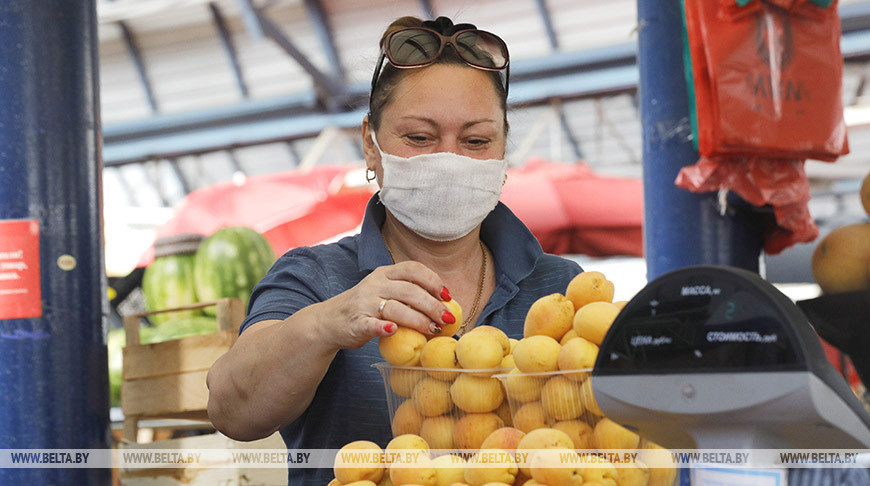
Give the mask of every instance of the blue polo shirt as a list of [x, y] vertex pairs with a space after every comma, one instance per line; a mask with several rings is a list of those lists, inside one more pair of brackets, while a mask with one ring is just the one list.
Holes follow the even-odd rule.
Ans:
[[[283, 255], [254, 289], [241, 333], [254, 322], [271, 319], [284, 319], [306, 306], [324, 301], [353, 287], [377, 267], [391, 264], [392, 260], [380, 233], [385, 217], [385, 210], [376, 194], [368, 203], [360, 233], [331, 244], [296, 248]], [[354, 440], [371, 440], [384, 448], [392, 437], [384, 382], [372, 363], [382, 362], [376, 339], [359, 348], [339, 351], [321, 382], [309, 407], [298, 419], [279, 431], [289, 449], [337, 449]], [[493, 255], [496, 277], [496, 287], [476, 323], [498, 327], [514, 338], [522, 338], [525, 315], [534, 300], [553, 293], [565, 293], [569, 281], [583, 270], [575, 262], [545, 253], [530, 231], [504, 204], [499, 203], [481, 225], [481, 238]], [[295, 469], [290, 466], [289, 485], [324, 486], [334, 476], [330, 469]]]

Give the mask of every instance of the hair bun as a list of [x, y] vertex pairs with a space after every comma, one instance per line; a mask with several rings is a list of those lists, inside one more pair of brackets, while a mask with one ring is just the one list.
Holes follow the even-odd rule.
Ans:
[[424, 21], [421, 26], [432, 29], [446, 36], [452, 35], [458, 31], [477, 28], [474, 24], [464, 23], [454, 25], [451, 19], [440, 15], [437, 19]]

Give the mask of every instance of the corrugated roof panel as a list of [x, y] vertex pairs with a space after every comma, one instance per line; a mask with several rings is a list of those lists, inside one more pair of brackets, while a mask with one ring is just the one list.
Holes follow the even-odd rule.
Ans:
[[634, 31], [637, 23], [636, 0], [610, 0], [606, 2], [595, 0], [548, 0], [555, 30], [558, 34], [561, 49], [569, 51], [636, 41], [637, 37]]
[[419, 2], [396, 2], [380, 3], [374, 2], [363, 4], [359, 2], [341, 1], [324, 2], [324, 7], [328, 12], [334, 40], [345, 74], [346, 81], [352, 83], [370, 80], [378, 55], [378, 44], [382, 33], [393, 19], [406, 15], [420, 15]]
[[182, 31], [210, 21], [210, 15], [205, 0], [197, 0], [193, 1], [176, 1], [170, 5], [166, 2], [150, 2], [156, 5], [160, 3], [165, 6], [147, 15], [138, 15], [128, 20], [140, 33], [153, 32], [164, 32], [172, 30], [178, 30]]
[[[119, 37], [115, 37], [112, 41], [100, 42], [100, 71], [101, 111], [103, 124], [129, 120], [146, 118], [151, 112], [144, 89], [125, 45]], [[114, 24], [110, 26], [104, 26], [104, 30], [112, 30], [119, 31], [118, 25]]]
[[260, 175], [290, 170], [296, 167], [296, 161], [293, 160], [286, 143], [281, 142], [241, 148], [235, 150], [234, 152], [237, 159], [248, 175]]
[[[309, 90], [314, 86], [311, 78], [289, 54], [284, 51], [273, 41], [267, 38], [253, 39], [246, 30], [240, 18], [228, 19], [238, 53], [239, 61], [245, 74], [251, 98], [264, 98]], [[307, 53], [310, 61], [323, 71], [326, 62], [317, 39], [307, 20], [306, 12], [301, 5], [288, 5], [281, 8], [272, 8], [267, 11], [268, 17], [280, 26], [297, 48]]]
[[[160, 112], [171, 113], [212, 107], [238, 102], [241, 98], [235, 83], [229, 62], [213, 24], [209, 21], [203, 24], [191, 25], [184, 29], [139, 32], [135, 32]], [[138, 23], [130, 28], [138, 28]]]

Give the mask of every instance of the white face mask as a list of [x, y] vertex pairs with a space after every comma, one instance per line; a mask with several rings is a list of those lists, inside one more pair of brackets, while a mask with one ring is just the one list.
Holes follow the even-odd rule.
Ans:
[[383, 176], [380, 199], [387, 209], [404, 225], [419, 235], [434, 241], [452, 241], [471, 233], [497, 205], [506, 174], [507, 160], [493, 159], [482, 160], [447, 152], [417, 155], [409, 158], [405, 158], [385, 153], [379, 146], [372, 131], [372, 138], [381, 158]]

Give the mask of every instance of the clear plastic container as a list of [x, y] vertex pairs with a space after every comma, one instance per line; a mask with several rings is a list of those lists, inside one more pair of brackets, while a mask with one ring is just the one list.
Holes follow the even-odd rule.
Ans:
[[602, 417], [601, 411], [597, 405], [592, 394], [590, 377], [591, 369], [532, 373], [522, 373], [516, 368], [506, 373], [501, 373], [493, 376], [502, 383], [511, 413], [512, 426], [526, 433], [539, 428], [555, 428], [565, 431], [573, 440], [577, 449], [591, 449], [591, 431]]
[[506, 369], [451, 369], [396, 366], [385, 362], [372, 365], [380, 371], [383, 379], [393, 435], [415, 434], [424, 438], [432, 450], [470, 450], [479, 448], [483, 440], [492, 432], [502, 427], [512, 425], [512, 416], [503, 385], [493, 375], [510, 371]]

